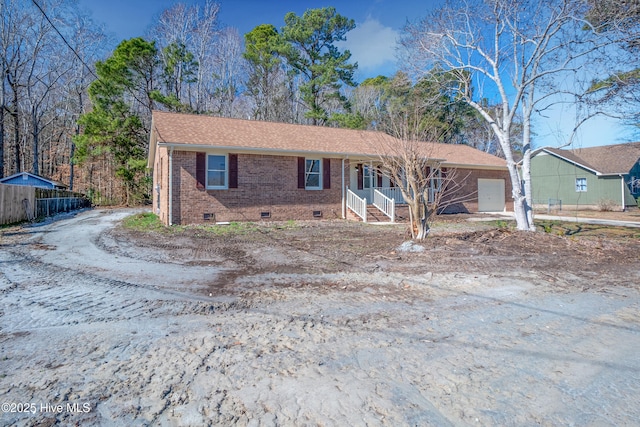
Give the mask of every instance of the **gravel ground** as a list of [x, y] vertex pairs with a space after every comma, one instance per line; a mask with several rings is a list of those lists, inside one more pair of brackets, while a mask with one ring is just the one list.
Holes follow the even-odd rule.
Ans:
[[637, 426], [640, 419], [640, 309], [638, 240], [620, 243], [601, 238], [583, 241], [537, 233], [517, 233], [459, 221], [437, 226], [422, 252], [399, 251], [404, 235], [402, 226], [379, 227], [343, 222], [268, 226], [247, 234], [212, 236], [195, 229], [181, 234], [130, 232], [117, 225], [132, 210], [90, 210], [37, 225], [4, 229], [0, 246], [0, 366], [1, 424], [24, 426], [65, 425], [143, 426], [251, 425], [518, 426]]

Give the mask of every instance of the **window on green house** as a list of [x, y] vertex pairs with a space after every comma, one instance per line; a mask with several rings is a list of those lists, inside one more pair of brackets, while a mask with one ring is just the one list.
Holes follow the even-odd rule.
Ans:
[[587, 192], [587, 179], [585, 178], [576, 178], [576, 192]]

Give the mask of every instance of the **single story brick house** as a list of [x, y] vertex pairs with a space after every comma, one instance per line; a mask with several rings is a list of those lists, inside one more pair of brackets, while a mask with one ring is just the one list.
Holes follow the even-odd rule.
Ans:
[[[353, 208], [347, 199], [352, 194], [369, 206], [382, 192], [401, 203], [392, 183], [375, 169], [382, 145], [399, 142], [385, 133], [225, 118], [153, 111], [148, 165], [153, 171], [153, 209], [165, 225], [238, 221], [347, 218]], [[424, 143], [442, 170], [448, 168], [463, 172], [464, 181], [460, 189], [471, 196], [452, 208], [462, 212], [501, 211], [512, 209], [511, 187], [505, 161], [468, 146]]]
[[532, 152], [531, 167], [531, 175], [534, 204], [542, 207], [551, 204], [569, 209], [608, 209], [623, 210], [628, 206], [636, 206], [636, 198], [640, 197], [640, 142], [573, 149], [541, 148]]

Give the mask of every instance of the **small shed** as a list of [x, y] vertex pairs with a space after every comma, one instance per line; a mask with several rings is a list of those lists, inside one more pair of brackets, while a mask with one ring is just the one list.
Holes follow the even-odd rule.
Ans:
[[26, 172], [21, 172], [10, 176], [0, 179], [0, 183], [4, 184], [13, 185], [31, 186], [39, 188], [54, 189], [61, 189], [63, 190], [67, 188], [67, 186], [58, 182], [33, 174]]

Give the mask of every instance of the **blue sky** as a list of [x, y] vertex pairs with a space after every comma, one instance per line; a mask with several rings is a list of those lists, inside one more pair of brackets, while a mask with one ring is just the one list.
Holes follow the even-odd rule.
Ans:
[[[332, 6], [342, 15], [355, 20], [357, 28], [348, 34], [346, 46], [352, 53], [352, 58], [359, 63], [358, 80], [380, 74], [391, 75], [396, 71], [395, 43], [401, 29], [408, 20], [413, 21], [426, 15], [430, 7], [437, 4], [437, 0], [340, 0], [336, 1], [316, 0], [220, 0], [219, 22], [223, 26], [235, 27], [241, 36], [260, 24], [269, 23], [279, 28], [283, 26], [285, 13], [292, 12], [301, 15], [308, 9]], [[113, 35], [116, 43], [124, 39], [144, 35], [147, 29], [161, 12], [177, 2], [173, 0], [79, 0], [80, 5], [91, 12], [94, 20], [105, 25], [107, 31]], [[204, 3], [204, 0], [182, 0], [185, 4]]]
[[[355, 78], [360, 81], [368, 77], [374, 77], [380, 74], [390, 76], [397, 71], [396, 42], [406, 21], [414, 21], [426, 16], [430, 9], [438, 5], [439, 0], [227, 0], [219, 0], [220, 6], [219, 19], [221, 26], [235, 27], [241, 36], [260, 24], [269, 23], [279, 28], [283, 26], [285, 13], [292, 12], [301, 15], [308, 9], [332, 6], [342, 15], [355, 20], [356, 29], [348, 33], [345, 47], [351, 51], [353, 60], [360, 64]], [[144, 35], [155, 19], [160, 13], [179, 1], [173, 0], [78, 0], [81, 7], [89, 11], [96, 22], [104, 24], [108, 33], [114, 37], [114, 48], [121, 40]], [[556, 109], [548, 112], [547, 117], [536, 120], [534, 147], [559, 146], [567, 141], [575, 121], [571, 109], [565, 110]], [[590, 121], [582, 127], [578, 134], [577, 145], [584, 147], [625, 142], [632, 138], [628, 131], [613, 120], [596, 119]], [[204, 3], [204, 0], [181, 0], [185, 4]]]

